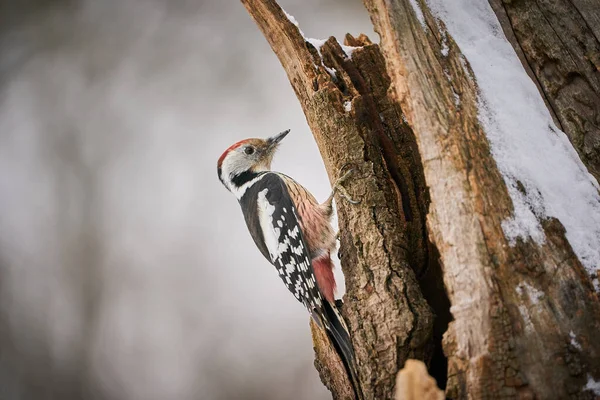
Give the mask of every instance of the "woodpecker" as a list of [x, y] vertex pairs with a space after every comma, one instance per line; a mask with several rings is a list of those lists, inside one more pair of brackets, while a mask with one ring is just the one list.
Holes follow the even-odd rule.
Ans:
[[271, 170], [271, 161], [281, 141], [290, 132], [287, 130], [267, 139], [252, 138], [240, 141], [227, 148], [218, 160], [217, 167], [218, 176], [223, 185], [235, 196], [240, 205], [249, 231], [256, 245], [265, 258], [274, 266], [288, 289], [306, 308], [319, 327], [325, 330], [345, 365], [356, 394], [360, 399], [354, 354], [347, 328], [336, 306], [334, 295], [336, 287], [331, 256], [336, 246], [336, 234], [331, 224], [331, 218], [333, 213], [332, 202], [336, 192], [350, 202], [356, 205], [341, 184], [352, 171], [348, 172], [335, 182], [331, 195], [321, 205], [308, 190], [288, 176]]

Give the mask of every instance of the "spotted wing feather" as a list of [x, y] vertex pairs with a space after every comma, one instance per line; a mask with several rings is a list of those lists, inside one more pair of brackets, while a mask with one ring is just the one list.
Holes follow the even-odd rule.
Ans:
[[249, 230], [255, 242], [263, 254], [275, 267], [280, 277], [290, 292], [316, 317], [322, 322], [322, 313], [323, 299], [317, 285], [312, 266], [307, 245], [303, 236], [300, 226], [298, 213], [284, 182], [276, 173], [267, 172], [249, 188], [240, 201]]
[[314, 319], [320, 326], [325, 328], [329, 337], [341, 358], [352, 382], [357, 399], [362, 399], [355, 358], [349, 334], [342, 318], [335, 306], [324, 300], [317, 285], [308, 248], [300, 226], [300, 216], [290, 196], [287, 186], [281, 176], [273, 172], [265, 172], [258, 176], [255, 181], [246, 191], [240, 200], [248, 228], [255, 242], [262, 253], [276, 268], [281, 278], [290, 292], [308, 309]]

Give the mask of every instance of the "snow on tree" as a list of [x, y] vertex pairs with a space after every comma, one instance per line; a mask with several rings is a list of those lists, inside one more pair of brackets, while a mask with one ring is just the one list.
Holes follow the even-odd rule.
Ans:
[[[306, 38], [297, 21], [273, 0], [242, 0], [281, 62], [308, 120], [332, 182], [349, 164], [359, 173], [347, 186], [352, 196], [363, 200], [356, 206], [339, 202], [341, 261], [347, 288], [343, 310], [359, 362], [362, 393], [365, 399], [393, 398], [396, 374], [410, 357], [423, 360], [449, 398], [593, 398], [599, 394], [600, 368], [600, 311], [598, 273], [600, 266], [600, 196], [598, 187], [600, 91], [600, 7], [593, 0], [528, 2], [518, 1], [364, 0], [382, 42], [378, 46], [365, 37], [346, 36], [344, 46], [334, 38], [325, 41]], [[355, 398], [339, 360], [318, 328], [312, 325], [317, 368], [336, 399]]]

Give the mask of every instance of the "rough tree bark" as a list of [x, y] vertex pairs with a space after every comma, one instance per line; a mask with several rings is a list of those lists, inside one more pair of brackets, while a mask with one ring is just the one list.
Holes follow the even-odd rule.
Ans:
[[[597, 379], [600, 375], [600, 343], [593, 338], [600, 328], [600, 307], [588, 277], [564, 236], [564, 228], [557, 219], [543, 222], [547, 241], [541, 247], [529, 241], [510, 246], [502, 231], [501, 221], [512, 215], [512, 204], [505, 185], [489, 151], [489, 144], [477, 117], [477, 86], [461, 66], [461, 53], [440, 21], [434, 20], [425, 3], [420, 2], [427, 24], [427, 29], [422, 28], [409, 1], [366, 0], [366, 4], [378, 32], [396, 94], [416, 135], [431, 199], [427, 220], [430, 234], [440, 253], [454, 320], [445, 336], [444, 349], [449, 361], [447, 395], [456, 398], [494, 398], [498, 397], [561, 398], [594, 396], [584, 389], [588, 374]], [[580, 350], [569, 344], [570, 331], [582, 340]], [[448, 37], [449, 49], [447, 58], [442, 56], [442, 36]], [[454, 93], [461, 95], [459, 106], [453, 101]], [[530, 288], [525, 296], [520, 288]]]
[[[405, 122], [400, 108], [388, 94], [390, 83], [379, 47], [370, 43], [365, 36], [357, 39], [347, 36], [347, 44], [355, 47], [350, 58], [333, 37], [318, 49], [309, 43], [273, 0], [242, 0], [279, 58], [296, 93], [318, 145], [332, 183], [347, 167], [356, 169], [353, 178], [345, 185], [354, 198], [360, 199], [360, 204], [354, 206], [344, 201], [337, 201], [341, 236], [341, 261], [346, 279], [346, 294], [343, 312], [349, 327], [360, 369], [359, 373], [362, 388], [366, 398], [393, 398], [395, 374], [408, 358], [430, 359], [434, 350], [432, 338], [433, 315], [419, 288], [416, 276], [427, 270], [428, 250], [424, 224], [426, 191], [414, 136]], [[329, 346], [314, 334], [317, 353], [317, 366], [325, 383], [337, 398], [352, 398], [344, 375], [331, 365]]]
[[597, 0], [510, 1], [502, 0], [489, 0], [499, 20], [507, 37], [517, 52], [523, 64], [538, 87], [546, 102], [555, 116], [559, 126], [568, 136], [589, 171], [600, 183], [600, 6]]
[[[358, 361], [362, 391], [366, 399], [387, 399], [393, 396], [395, 375], [409, 357], [427, 361], [433, 374], [444, 387], [446, 361], [436, 353], [451, 310], [453, 319], [444, 335], [443, 350], [448, 359], [446, 395], [452, 398], [594, 398], [592, 393], [584, 390], [588, 377], [600, 381], [600, 342], [594, 339], [600, 328], [600, 304], [586, 273], [565, 237], [564, 227], [555, 218], [542, 222], [547, 240], [543, 245], [521, 240], [511, 247], [500, 224], [513, 213], [513, 206], [477, 116], [477, 85], [462, 61], [462, 54], [440, 21], [435, 20], [424, 3], [420, 3], [428, 28], [421, 27], [409, 0], [364, 0], [381, 40], [381, 49], [364, 38], [346, 37], [346, 49], [331, 38], [317, 50], [273, 0], [242, 0], [281, 62], [296, 93], [318, 145], [331, 181], [350, 165], [357, 174], [347, 185], [350, 193], [363, 201], [357, 207], [338, 200], [342, 259], [347, 288], [343, 313], [349, 326]], [[335, 398], [353, 398], [339, 361], [313, 326], [318, 371]], [[562, 124], [565, 114], [549, 96], [545, 98]], [[442, 58], [441, 38], [447, 38], [449, 52]], [[593, 121], [585, 124], [587, 137], [593, 137]], [[538, 85], [543, 92], [546, 85], [541, 78]], [[450, 299], [447, 304], [442, 277]]]

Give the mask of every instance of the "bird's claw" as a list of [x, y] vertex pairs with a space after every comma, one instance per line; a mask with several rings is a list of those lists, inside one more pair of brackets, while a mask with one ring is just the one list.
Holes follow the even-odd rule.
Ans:
[[337, 179], [333, 186], [333, 193], [339, 193], [342, 198], [343, 198], [351, 204], [356, 205], [361, 201], [352, 199], [352, 198], [347, 191], [342, 185], [343, 182], [347, 180], [350, 176], [355, 171], [353, 167], [346, 172], [341, 177]]

